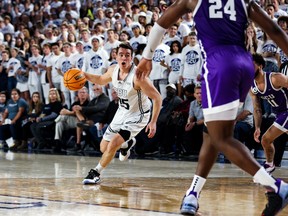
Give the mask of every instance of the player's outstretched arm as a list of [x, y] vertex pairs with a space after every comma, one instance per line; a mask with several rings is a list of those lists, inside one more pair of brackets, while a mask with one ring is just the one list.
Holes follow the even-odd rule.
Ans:
[[149, 132], [148, 137], [151, 138], [155, 135], [156, 131], [156, 125], [157, 121], [160, 111], [162, 104], [162, 98], [160, 94], [149, 79], [146, 76], [145, 78], [141, 80], [134, 78], [135, 89], [141, 89], [145, 95], [146, 95], [151, 99], [153, 103], [153, 107], [152, 116], [150, 121], [146, 128], [146, 132]]
[[102, 75], [98, 75], [89, 73], [83, 72], [85, 76], [86, 79], [92, 83], [95, 83], [101, 85], [105, 85], [110, 82], [112, 81], [112, 75], [114, 67], [110, 67], [107, 72]]
[[275, 43], [283, 50], [286, 55], [288, 55], [288, 38], [286, 34], [263, 10], [260, 6], [253, 1], [250, 3], [250, 7], [248, 7], [248, 14], [251, 20], [258, 24], [262, 30], [266, 32]]
[[197, 2], [196, 0], [178, 0], [174, 3], [173, 3], [157, 21], [153, 27], [150, 33], [148, 38], [148, 42], [143, 52], [142, 57], [143, 57], [137, 67], [136, 74], [137, 78], [140, 79], [145, 79], [143, 78], [149, 75], [152, 68], [151, 60], [153, 56], [155, 50], [162, 40], [162, 38], [166, 31], [166, 29], [176, 22], [180, 17], [189, 11], [193, 11]]

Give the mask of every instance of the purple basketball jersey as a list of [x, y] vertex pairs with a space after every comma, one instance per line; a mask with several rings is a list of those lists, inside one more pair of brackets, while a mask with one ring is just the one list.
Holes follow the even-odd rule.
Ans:
[[265, 88], [262, 92], [259, 90], [254, 80], [252, 88], [253, 95], [254, 94], [261, 97], [262, 99], [267, 100], [272, 107], [272, 109], [276, 115], [277, 114], [283, 112], [287, 112], [288, 110], [288, 92], [287, 88], [283, 88], [275, 89], [275, 88], [271, 82], [271, 74], [273, 73], [264, 73], [265, 77]]
[[244, 0], [199, 0], [194, 12], [194, 16], [199, 42], [201, 46], [204, 62], [202, 74], [202, 102], [204, 114], [211, 114], [226, 111], [226, 110], [238, 108], [240, 102], [244, 102], [248, 92], [252, 84], [254, 75], [254, 68], [252, 58], [245, 48], [245, 31], [248, 21], [246, 8]]
[[194, 17], [195, 25], [198, 34], [198, 38], [200, 39], [205, 51], [209, 53], [209, 48], [214, 46], [225, 45], [236, 45], [244, 47], [245, 36], [244, 32], [247, 26], [247, 13], [245, 4], [243, 0], [198, 0], [198, 3], [194, 11]]

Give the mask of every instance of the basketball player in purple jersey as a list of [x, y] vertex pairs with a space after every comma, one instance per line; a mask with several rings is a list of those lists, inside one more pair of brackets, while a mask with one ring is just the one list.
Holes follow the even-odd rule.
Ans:
[[261, 98], [268, 101], [271, 104], [273, 112], [276, 114], [276, 118], [274, 122], [270, 127], [263, 135], [261, 139], [261, 143], [263, 147], [266, 157], [266, 162], [264, 163], [264, 167], [268, 173], [272, 173], [275, 169], [274, 160], [275, 149], [274, 148], [273, 141], [278, 137], [284, 133], [287, 133], [288, 129], [288, 77], [281, 73], [265, 73], [262, 69], [265, 65], [265, 61], [263, 57], [258, 54], [254, 54], [253, 59], [255, 70], [255, 76], [253, 84], [250, 91], [253, 100], [254, 108], [254, 113], [255, 127], [254, 138], [256, 142], [260, 142], [259, 140], [262, 115], [260, 99]]
[[286, 53], [288, 53], [288, 39], [286, 35], [266, 14], [253, 0], [176, 0], [158, 20], [153, 27], [148, 39], [148, 43], [143, 53], [143, 58], [138, 65], [137, 74], [139, 79], [148, 75], [151, 69], [151, 60], [154, 50], [160, 42], [161, 37], [169, 26], [177, 21], [177, 19], [186, 13], [192, 11], [203, 53], [204, 63], [202, 73], [202, 102], [205, 121], [206, 122], [209, 134], [204, 133], [204, 141], [200, 152], [197, 170], [190, 187], [184, 196], [180, 210], [182, 214], [186, 214], [195, 215], [199, 206], [198, 201], [199, 195], [205, 183], [207, 177], [220, 151], [233, 163], [251, 175], [256, 180], [267, 188], [268, 203], [263, 211], [262, 216], [274, 215], [286, 206], [288, 202], [288, 185], [280, 180], [276, 180], [268, 174], [252, 156], [248, 149], [233, 137], [234, 124], [236, 117], [239, 105], [243, 103], [253, 81], [254, 73], [253, 63], [251, 55], [246, 52], [244, 42], [244, 34], [248, 20], [247, 16], [264, 30], [278, 45]]

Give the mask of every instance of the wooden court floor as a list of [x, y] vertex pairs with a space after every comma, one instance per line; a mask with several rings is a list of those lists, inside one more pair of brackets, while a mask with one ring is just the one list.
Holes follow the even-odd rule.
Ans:
[[[98, 185], [87, 186], [81, 184], [82, 179], [86, 176], [88, 171], [95, 166], [99, 157], [73, 156], [0, 152], [0, 215], [22, 215], [29, 216], [40, 215], [87, 216], [91, 215], [108, 216], [162, 216], [179, 215], [179, 208], [183, 196], [186, 190], [190, 185], [196, 166], [196, 162], [167, 160], [148, 160], [132, 159], [121, 163], [116, 157], [102, 175], [102, 182]], [[204, 216], [259, 216], [266, 203], [263, 187], [253, 183], [250, 177], [233, 165], [229, 164], [216, 163], [200, 197], [200, 206], [199, 215]], [[288, 166], [276, 169], [274, 176], [288, 180]], [[288, 216], [288, 208], [278, 215], [283, 216]]]

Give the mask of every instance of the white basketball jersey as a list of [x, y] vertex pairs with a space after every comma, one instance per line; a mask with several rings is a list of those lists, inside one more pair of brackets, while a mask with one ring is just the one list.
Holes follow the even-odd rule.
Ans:
[[134, 87], [133, 79], [135, 74], [136, 66], [133, 64], [127, 76], [124, 80], [120, 80], [118, 79], [119, 75], [119, 67], [117, 64], [113, 72], [112, 79], [113, 88], [115, 89], [119, 98], [119, 108], [122, 112], [123, 114], [136, 115], [142, 114], [148, 112], [151, 108], [151, 102], [147, 96], [140, 90], [135, 90]]

